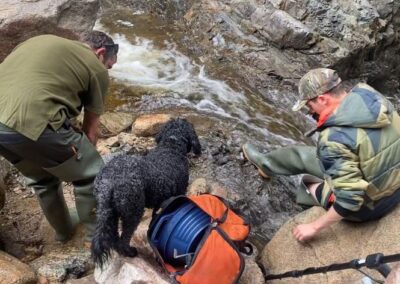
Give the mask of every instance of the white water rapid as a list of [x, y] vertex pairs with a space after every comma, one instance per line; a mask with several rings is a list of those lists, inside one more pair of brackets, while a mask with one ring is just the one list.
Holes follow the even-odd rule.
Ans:
[[[223, 81], [213, 79], [208, 77], [204, 66], [200, 66], [178, 51], [173, 43], [165, 42], [166, 49], [158, 49], [151, 40], [136, 36], [134, 41], [129, 41], [124, 34], [116, 33], [111, 35], [115, 42], [119, 44], [118, 61], [110, 71], [111, 76], [124, 84], [166, 90], [171, 92], [179, 101], [179, 105], [195, 109], [200, 112], [216, 116], [221, 116], [232, 120], [237, 124], [241, 124], [266, 137], [271, 137], [267, 126], [271, 123], [280, 124], [285, 128], [284, 123], [272, 118], [256, 109], [249, 103], [249, 99], [243, 92], [235, 91]], [[273, 136], [282, 144], [290, 144], [294, 141], [274, 132]], [[94, 28], [109, 33], [107, 29], [98, 22]], [[135, 28], [133, 24], [126, 21], [118, 20], [121, 25]], [[257, 104], [262, 104], [271, 109], [259, 98]]]

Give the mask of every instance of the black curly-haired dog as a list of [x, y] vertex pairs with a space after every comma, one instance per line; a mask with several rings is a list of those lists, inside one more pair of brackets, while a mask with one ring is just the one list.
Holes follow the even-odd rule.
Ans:
[[[112, 250], [117, 251], [120, 255], [132, 257], [137, 256], [137, 250], [129, 245], [131, 238], [143, 215], [145, 207], [157, 210], [163, 201], [173, 196], [185, 194], [188, 186], [189, 170], [187, 155], [191, 150], [197, 155], [201, 154], [201, 147], [198, 138], [192, 125], [184, 119], [177, 118], [169, 121], [155, 137], [156, 147], [143, 156], [123, 154], [115, 157], [102, 168], [95, 180], [95, 194], [97, 202], [97, 225], [91, 248], [93, 261], [101, 267], [109, 257]], [[122, 232], [119, 237], [118, 228], [119, 219], [122, 221]]]

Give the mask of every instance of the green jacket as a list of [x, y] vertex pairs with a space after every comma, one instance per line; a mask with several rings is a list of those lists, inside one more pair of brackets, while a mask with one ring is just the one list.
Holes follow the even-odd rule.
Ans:
[[[384, 197], [391, 195], [400, 188], [400, 119], [392, 104], [378, 92], [366, 84], [357, 84], [344, 99], [340, 105], [319, 128], [321, 132], [318, 143], [318, 155], [325, 178], [325, 188], [331, 189], [335, 195], [334, 208], [341, 215], [345, 217], [356, 211], [360, 210], [361, 206], [366, 206], [372, 209], [376, 201]], [[326, 207], [328, 200], [324, 195], [322, 205]]]

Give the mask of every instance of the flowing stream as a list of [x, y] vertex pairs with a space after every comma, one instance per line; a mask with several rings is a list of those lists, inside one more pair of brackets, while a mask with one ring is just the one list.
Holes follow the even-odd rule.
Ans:
[[[127, 15], [122, 14], [114, 15], [108, 23], [101, 21], [97, 22], [95, 29], [102, 30], [110, 34], [119, 47], [118, 61], [110, 72], [111, 77], [118, 83], [128, 86], [139, 87], [151, 93], [159, 93], [168, 94], [157, 98], [160, 102], [157, 109], [151, 111], [160, 111], [170, 108], [187, 109], [203, 115], [225, 120], [234, 128], [239, 128], [246, 132], [251, 137], [256, 137], [259, 141], [266, 140], [276, 145], [285, 145], [294, 143], [293, 137], [299, 137], [299, 131], [288, 122], [284, 115], [280, 114], [259, 97], [244, 89], [233, 89], [226, 82], [212, 78], [207, 73], [207, 67], [196, 62], [179, 51], [178, 44], [179, 38], [173, 39], [168, 32], [162, 32], [162, 26], [157, 29], [147, 26], [148, 19], [138, 13]], [[126, 111], [132, 110], [130, 106], [119, 106]], [[151, 24], [158, 25], [154, 20]]]

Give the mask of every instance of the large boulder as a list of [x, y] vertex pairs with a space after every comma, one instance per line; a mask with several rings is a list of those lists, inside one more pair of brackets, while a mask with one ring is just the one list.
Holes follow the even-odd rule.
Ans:
[[[295, 49], [308, 49], [314, 45], [316, 41], [315, 40], [314, 35], [311, 29], [296, 19], [286, 12], [281, 10], [275, 10], [267, 18], [262, 9], [258, 9], [254, 14], [255, 21], [259, 22], [260, 26], [260, 33], [270, 41], [282, 48], [287, 48], [291, 47]], [[256, 17], [258, 13], [259, 17]]]
[[138, 283], [161, 284], [165, 284], [170, 283], [166, 275], [162, 273], [161, 267], [156, 267], [152, 264], [144, 259], [140, 257], [130, 258], [125, 258], [118, 256], [114, 256], [109, 262], [106, 267], [101, 270], [100, 268], [96, 267], [94, 274], [94, 277], [97, 283], [103, 284], [120, 283]]
[[4, 59], [17, 44], [31, 37], [41, 34], [54, 34], [68, 38], [75, 39], [79, 39], [79, 34], [91, 30], [97, 17], [97, 13], [100, 7], [99, 0], [27, 0], [23, 1], [15, 0], [2, 0], [0, 12], [0, 62]]
[[154, 114], [152, 115], [143, 115], [137, 118], [134, 123], [132, 127], [132, 130], [135, 135], [144, 137], [156, 135], [161, 129], [164, 124], [168, 122], [172, 117], [171, 115], [167, 114]]
[[27, 284], [31, 283], [32, 284], [36, 283], [36, 276], [33, 270], [27, 265], [23, 263], [14, 257], [4, 252], [0, 251], [0, 284]]
[[[370, 254], [381, 253], [385, 255], [389, 255], [398, 253], [400, 249], [399, 237], [400, 233], [400, 228], [397, 223], [400, 217], [400, 205], [395, 210], [383, 218], [377, 221], [362, 223], [354, 223], [342, 221], [323, 231], [314, 239], [305, 243], [297, 242], [292, 235], [292, 231], [295, 226], [301, 223], [306, 223], [314, 220], [325, 213], [323, 209], [318, 207], [314, 207], [297, 215], [282, 226], [273, 238], [265, 247], [261, 255], [261, 262], [268, 271], [272, 274], [278, 274], [293, 270], [301, 270], [310, 267], [316, 267], [329, 265], [335, 263], [347, 262], [356, 259], [364, 258]], [[271, 281], [271, 283], [315, 283], [360, 283], [364, 275], [354, 270], [349, 269], [332, 272], [325, 274], [317, 274], [305, 276], [301, 278], [288, 278], [280, 280]], [[368, 270], [368, 273], [378, 279], [381, 277], [375, 270]]]
[[131, 114], [119, 112], [107, 112], [100, 117], [100, 132], [102, 137], [106, 137], [116, 135], [123, 131], [132, 126], [133, 121], [133, 117]]

